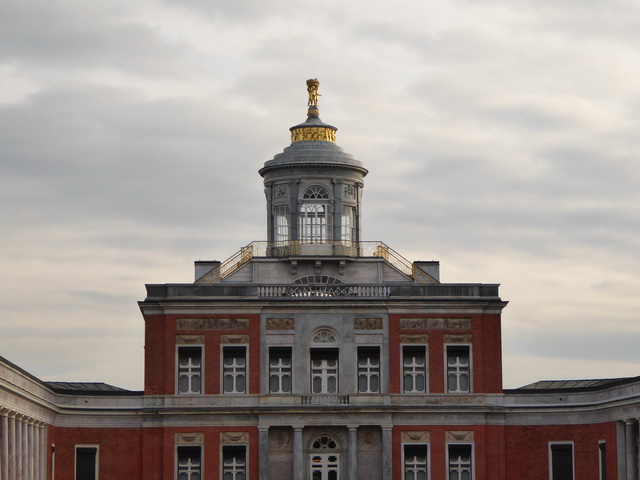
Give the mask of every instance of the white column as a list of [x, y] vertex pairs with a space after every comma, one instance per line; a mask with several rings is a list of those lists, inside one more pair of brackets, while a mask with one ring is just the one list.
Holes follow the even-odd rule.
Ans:
[[8, 451], [8, 446], [9, 442], [8, 437], [8, 409], [0, 408], [0, 480], [9, 480], [8, 467], [8, 462], [9, 458]]
[[269, 427], [259, 427], [259, 480], [268, 480], [268, 471], [269, 463], [268, 465], [269, 451], [269, 442], [268, 433]]
[[636, 460], [635, 429], [635, 422], [632, 420], [625, 420], [626, 466], [626, 480], [637, 480], [636, 466], [637, 458]]
[[302, 432], [302, 427], [294, 427], [293, 444], [293, 480], [303, 480], [304, 472], [303, 455]]
[[348, 463], [349, 479], [358, 479], [357, 449], [357, 426], [348, 426], [349, 435], [348, 456]]
[[28, 446], [27, 453], [27, 480], [34, 480], [35, 451], [34, 432], [34, 419], [29, 419], [27, 423], [28, 438], [27, 441]]
[[38, 472], [37, 476], [38, 480], [46, 480], [46, 465], [47, 461], [46, 438], [46, 423], [40, 422], [38, 431], [39, 453], [39, 460], [37, 472]]
[[15, 418], [15, 476], [16, 480], [23, 480], [22, 469], [22, 463], [23, 455], [22, 457], [23, 447], [23, 436], [22, 421], [23, 415], [17, 414]]
[[14, 412], [10, 412], [8, 418], [8, 465], [9, 479], [16, 479], [16, 420]]
[[383, 480], [392, 480], [392, 426], [382, 426], [382, 476]]
[[28, 440], [29, 436], [28, 432], [29, 426], [28, 422], [30, 418], [23, 416], [21, 423], [22, 436], [21, 467], [21, 475], [19, 478], [23, 480], [29, 480], [28, 472], [29, 460], [29, 445]]

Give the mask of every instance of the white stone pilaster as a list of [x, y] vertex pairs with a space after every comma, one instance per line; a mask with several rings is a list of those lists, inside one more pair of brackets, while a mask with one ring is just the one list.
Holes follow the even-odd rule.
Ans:
[[302, 427], [294, 427], [293, 442], [293, 480], [303, 480], [304, 473], [303, 454]]
[[357, 426], [348, 426], [349, 437], [348, 454], [348, 468], [349, 474], [348, 478], [353, 479], [358, 479], [357, 449]]
[[269, 454], [269, 427], [258, 427], [259, 435], [259, 480], [268, 480]]
[[392, 426], [382, 426], [382, 476], [383, 480], [392, 480]]

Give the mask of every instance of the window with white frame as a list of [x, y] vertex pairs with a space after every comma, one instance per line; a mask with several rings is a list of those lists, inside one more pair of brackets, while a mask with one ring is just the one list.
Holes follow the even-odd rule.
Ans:
[[274, 207], [274, 218], [275, 240], [276, 244], [286, 244], [290, 238], [290, 213], [289, 206], [285, 205], [282, 205]]
[[198, 394], [202, 393], [202, 347], [198, 346], [179, 346], [178, 349], [178, 394]]
[[403, 380], [403, 393], [426, 393], [427, 389], [426, 376], [426, 350], [425, 346], [403, 346], [402, 372]]
[[404, 455], [403, 480], [428, 480], [429, 476], [428, 467], [428, 446], [419, 444], [406, 444], [404, 447]]
[[75, 480], [97, 480], [98, 464], [97, 465], [98, 457], [98, 446], [76, 446], [75, 451]]
[[246, 393], [247, 363], [246, 356], [246, 347], [232, 346], [234, 347], [225, 346], [223, 349], [223, 357], [222, 361], [223, 367], [223, 394], [242, 394]]
[[342, 242], [352, 242], [356, 240], [356, 229], [355, 222], [356, 224], [355, 213], [356, 209], [352, 206], [342, 206], [341, 227], [341, 238]]
[[574, 480], [573, 449], [573, 444], [568, 442], [566, 443], [550, 443], [550, 476], [551, 480]]
[[310, 244], [324, 243], [331, 240], [331, 218], [329, 206], [329, 193], [324, 187], [318, 186], [311, 186], [305, 190], [299, 212], [299, 232], [301, 243]]
[[607, 474], [606, 451], [606, 441], [600, 441], [598, 445], [599, 455], [599, 461], [600, 475], [599, 480], [607, 480]]
[[468, 345], [462, 346], [447, 346], [446, 350], [447, 360], [447, 393], [469, 393], [471, 388], [470, 381], [470, 348]]
[[190, 446], [177, 446], [177, 480], [201, 480], [202, 476], [202, 454], [200, 446], [188, 445]]
[[448, 444], [448, 464], [449, 480], [472, 480], [473, 471], [472, 470], [472, 445], [464, 444]]
[[358, 347], [358, 358], [357, 363], [358, 367], [358, 393], [380, 393], [380, 351], [379, 347]]
[[334, 394], [338, 392], [338, 349], [331, 349], [321, 348], [321, 349], [311, 349], [311, 392], [317, 394]]
[[269, 350], [269, 389], [270, 393], [291, 393], [292, 385], [292, 352], [291, 347], [271, 347]]
[[222, 446], [222, 476], [223, 480], [246, 480], [247, 476], [246, 446], [240, 446], [235, 445], [231, 446]]

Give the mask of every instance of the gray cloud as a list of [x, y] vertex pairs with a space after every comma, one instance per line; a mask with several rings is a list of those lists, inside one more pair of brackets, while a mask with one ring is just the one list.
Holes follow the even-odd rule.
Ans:
[[[350, 1], [325, 10], [304, 2], [92, 2], [68, 1], [5, 3], [0, 6], [0, 71], [12, 78], [0, 97], [0, 233], [3, 254], [0, 353], [35, 374], [52, 379], [109, 381], [130, 388], [141, 388], [142, 323], [134, 300], [144, 297], [144, 283], [191, 281], [193, 259], [225, 259], [245, 244], [265, 237], [264, 199], [258, 168], [289, 143], [288, 127], [304, 120], [306, 108], [305, 79], [317, 76], [321, 80], [321, 117], [339, 128], [338, 143], [369, 167], [364, 200], [365, 238], [384, 241], [409, 259], [440, 259], [445, 282], [503, 282], [503, 296], [511, 302], [505, 313], [505, 356], [511, 365], [534, 358], [541, 371], [508, 371], [507, 386], [557, 374], [550, 366], [557, 357], [571, 365], [570, 374], [591, 377], [595, 359], [617, 368], [613, 375], [637, 375], [638, 354], [615, 345], [621, 331], [629, 344], [636, 336], [640, 258], [638, 131], [640, 126], [637, 61], [638, 7], [627, 2], [507, 2], [503, 0], [428, 4], [371, 2], [365, 10]], [[570, 325], [549, 339], [549, 325]], [[36, 351], [53, 359], [44, 363], [33, 358]], [[119, 365], [105, 366], [116, 351]]]

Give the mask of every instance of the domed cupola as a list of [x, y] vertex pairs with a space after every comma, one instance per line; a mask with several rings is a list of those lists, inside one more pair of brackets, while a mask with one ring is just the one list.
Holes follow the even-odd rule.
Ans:
[[310, 244], [346, 245], [361, 241], [361, 198], [364, 178], [368, 172], [359, 161], [343, 151], [335, 142], [337, 128], [322, 122], [319, 117], [318, 102], [318, 79], [307, 80], [308, 102], [308, 116], [305, 122], [291, 127], [291, 145], [268, 161], [259, 172], [264, 179], [268, 216], [267, 222], [268, 241], [275, 246], [288, 246]]

